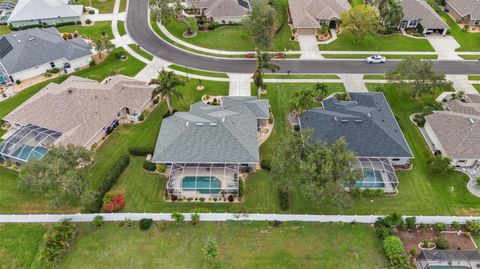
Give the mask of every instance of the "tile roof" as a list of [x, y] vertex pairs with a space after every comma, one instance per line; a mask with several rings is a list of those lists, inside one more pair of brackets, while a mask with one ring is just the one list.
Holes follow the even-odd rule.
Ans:
[[420, 23], [424, 29], [442, 29], [449, 28], [448, 26], [435, 10], [424, 0], [400, 0], [403, 10], [404, 15], [403, 20], [419, 20], [420, 18]]
[[4, 120], [23, 125], [32, 124], [63, 133], [57, 142], [64, 144], [74, 144], [82, 146], [87, 145], [91, 139], [109, 123], [122, 108], [127, 107], [138, 111], [144, 108], [151, 98], [152, 88], [143, 82], [124, 76], [115, 76], [107, 84], [101, 84], [96, 81], [75, 76], [71, 76], [61, 84], [51, 83], [29, 99], [5, 117]]
[[462, 17], [470, 15], [471, 19], [474, 20], [480, 20], [480, 1], [476, 0], [446, 0], [447, 5], [448, 4]]
[[9, 74], [12, 74], [64, 58], [69, 61], [84, 57], [92, 54], [89, 44], [83, 39], [79, 37], [68, 40], [64, 40], [57, 28], [52, 27], [47, 29], [34, 28], [10, 33], [4, 36], [0, 37], [0, 61], [3, 65]]
[[83, 12], [83, 5], [68, 5], [69, 0], [19, 0], [16, 5], [11, 14], [8, 20], [8, 24], [9, 23], [21, 21], [29, 21], [47, 19], [63, 18], [74, 17], [80, 17]]
[[300, 124], [303, 129], [313, 129], [313, 139], [318, 140], [322, 140], [329, 144], [333, 143], [340, 138], [344, 137], [350, 149], [356, 153], [359, 157], [412, 157], [411, 151], [392, 113], [383, 93], [350, 93], [351, 101], [340, 101], [334, 98], [327, 99], [323, 101], [324, 108], [313, 109], [306, 112], [300, 117]]
[[341, 15], [345, 12], [351, 9], [351, 7], [348, 0], [289, 0], [289, 8], [292, 21], [295, 28], [320, 28], [320, 23], [319, 25], [318, 20], [323, 19], [340, 19]]
[[255, 97], [222, 97], [223, 106], [214, 106], [199, 102], [192, 105], [189, 112], [178, 112], [163, 120], [152, 161], [158, 163], [259, 163], [258, 138], [258, 119], [269, 119], [269, 100], [259, 100]]

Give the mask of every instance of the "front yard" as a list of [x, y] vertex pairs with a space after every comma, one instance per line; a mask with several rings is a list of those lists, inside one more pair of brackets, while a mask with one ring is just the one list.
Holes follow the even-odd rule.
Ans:
[[60, 32], [65, 33], [77, 33], [85, 38], [92, 39], [105, 38], [110, 39], [114, 38], [111, 27], [111, 22], [107, 21], [99, 21], [101, 22], [96, 22], [92, 25], [88, 25], [84, 26], [80, 25], [71, 25], [59, 27], [57, 28]]
[[[113, 12], [115, 0], [84, 0], [83, 3], [86, 6], [91, 6], [98, 9], [99, 11], [99, 13], [111, 13]], [[122, 0], [124, 1], [126, 0]]]

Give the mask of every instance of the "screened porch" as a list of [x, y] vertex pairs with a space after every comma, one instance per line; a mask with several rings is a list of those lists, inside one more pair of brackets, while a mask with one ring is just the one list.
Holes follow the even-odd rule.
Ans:
[[354, 169], [358, 169], [362, 171], [363, 176], [363, 180], [355, 182], [354, 187], [362, 189], [382, 189], [387, 193], [391, 192], [395, 192], [397, 187], [399, 183], [398, 179], [395, 173], [395, 169], [388, 158], [371, 158], [359, 157], [352, 165]]

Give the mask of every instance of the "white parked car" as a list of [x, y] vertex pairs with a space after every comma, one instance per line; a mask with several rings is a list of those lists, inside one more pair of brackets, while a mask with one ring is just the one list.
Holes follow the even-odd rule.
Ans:
[[374, 56], [367, 57], [366, 60], [367, 63], [384, 63], [386, 62], [386, 58], [384, 56], [378, 55], [372, 55]]

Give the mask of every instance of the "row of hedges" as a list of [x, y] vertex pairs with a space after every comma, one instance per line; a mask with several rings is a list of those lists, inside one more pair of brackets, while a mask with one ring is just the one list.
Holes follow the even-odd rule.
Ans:
[[87, 211], [91, 213], [99, 212], [102, 208], [103, 204], [103, 199], [106, 193], [110, 191], [110, 190], [117, 181], [130, 162], [130, 155], [122, 155], [117, 161], [114, 166], [111, 170], [110, 173], [105, 176], [102, 182], [97, 194], [96, 193], [95, 200], [87, 207]]
[[[9, 29], [13, 31], [24, 30], [32, 28], [42, 27], [46, 28], [51, 27], [53, 27], [53, 25], [40, 24], [28, 25], [19, 27], [15, 27], [11, 24], [9, 24]], [[81, 21], [73, 21], [71, 22], [64, 22], [55, 24], [55, 27], [59, 27], [71, 25], [80, 25], [81, 23]]]
[[134, 156], [146, 156], [150, 154], [153, 154], [154, 150], [154, 148], [142, 147], [131, 147], [128, 149], [130, 154]]

